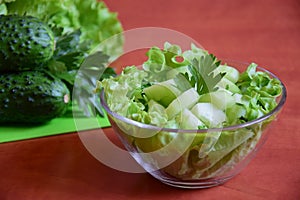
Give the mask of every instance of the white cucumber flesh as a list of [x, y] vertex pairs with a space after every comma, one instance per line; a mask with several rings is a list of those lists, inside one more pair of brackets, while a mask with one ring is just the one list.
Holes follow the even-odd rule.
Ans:
[[219, 87], [227, 90], [233, 93], [240, 93], [240, 90], [237, 85], [229, 80], [225, 77], [224, 77], [220, 80], [221, 81], [217, 83], [217, 87]]
[[243, 95], [238, 93], [236, 93], [232, 95], [236, 103], [238, 103], [242, 104], [243, 102], [243, 98], [242, 100]]
[[209, 93], [204, 94], [200, 96], [199, 101], [200, 102], [204, 102], [211, 103], [221, 110], [224, 110], [229, 107], [233, 105], [236, 101], [231, 92], [227, 90], [223, 89], [219, 89], [219, 90]]
[[226, 116], [224, 112], [223, 111], [219, 109], [211, 103], [197, 103], [191, 110], [191, 112], [209, 127], [217, 127], [221, 125], [221, 123], [225, 121], [226, 120]]
[[215, 76], [216, 74], [221, 72], [222, 73], [226, 73], [224, 77], [231, 81], [231, 82], [236, 83], [238, 81], [239, 77], [239, 72], [236, 68], [226, 65], [221, 65], [215, 70], [214, 71]]
[[185, 129], [198, 129], [200, 127], [206, 127], [204, 123], [198, 118], [189, 110], [187, 109], [185, 109], [178, 115], [177, 120], [178, 124], [180, 124], [180, 128]]
[[199, 94], [197, 92], [194, 88], [192, 88], [184, 92], [170, 103], [170, 105], [166, 108], [166, 112], [168, 116], [169, 120], [173, 118], [182, 111], [187, 108], [189, 108], [188, 109], [192, 107], [197, 103], [199, 98]]

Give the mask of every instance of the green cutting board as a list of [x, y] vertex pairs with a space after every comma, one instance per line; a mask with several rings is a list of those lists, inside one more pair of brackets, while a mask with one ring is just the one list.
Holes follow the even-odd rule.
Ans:
[[110, 126], [109, 120], [108, 120], [107, 116], [103, 117], [98, 117], [100, 116], [90, 118], [82, 116], [83, 117], [73, 117], [72, 110], [69, 110], [64, 116], [53, 119], [49, 123], [41, 125], [24, 126], [20, 125], [0, 126], [0, 143], [16, 141], [29, 139], [62, 134], [93, 129], [102, 128]]

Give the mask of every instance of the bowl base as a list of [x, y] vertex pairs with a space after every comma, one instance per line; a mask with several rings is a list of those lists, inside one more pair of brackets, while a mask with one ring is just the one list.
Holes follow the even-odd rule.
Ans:
[[183, 182], [175, 180], [177, 181], [175, 181], [166, 179], [162, 180], [163, 179], [153, 176], [161, 182], [167, 185], [174, 187], [185, 189], [202, 189], [209, 188], [221, 185], [223, 184], [232, 178], [233, 176], [228, 177], [224, 178], [214, 179], [207, 179], [192, 181], [185, 181]]

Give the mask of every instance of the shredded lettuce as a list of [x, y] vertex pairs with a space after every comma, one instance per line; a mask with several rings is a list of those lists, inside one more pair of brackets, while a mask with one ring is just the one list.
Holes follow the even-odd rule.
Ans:
[[268, 113], [274, 109], [277, 105], [276, 99], [282, 92], [282, 87], [280, 81], [277, 79], [272, 78], [266, 73], [261, 71], [257, 71], [257, 64], [251, 63], [248, 67], [246, 71], [241, 74], [239, 79], [236, 85], [240, 88], [243, 95], [243, 100], [242, 104], [247, 111], [243, 117], [248, 121], [250, 121], [260, 117]]
[[109, 78], [102, 81], [98, 83], [97, 88], [102, 88], [107, 91], [106, 95], [108, 105], [110, 106], [111, 110], [120, 114], [128, 117], [137, 121], [140, 121], [145, 123], [150, 121], [144, 120], [148, 118], [146, 112], [144, 111], [145, 107], [141, 102], [135, 100], [134, 91], [142, 87], [141, 83], [147, 75], [145, 71], [139, 70], [134, 66], [129, 66], [122, 71], [121, 75], [114, 78]]

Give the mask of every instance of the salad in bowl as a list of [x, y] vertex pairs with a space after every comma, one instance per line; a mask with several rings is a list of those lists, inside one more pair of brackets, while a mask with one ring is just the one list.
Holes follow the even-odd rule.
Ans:
[[166, 42], [163, 49], [156, 47], [151, 47], [147, 53], [148, 59], [140, 66], [126, 66], [118, 76], [108, 78], [98, 82], [97, 90], [101, 92], [101, 102], [108, 116], [112, 126], [129, 152], [142, 167], [153, 176], [164, 183], [177, 187], [190, 188], [200, 188], [209, 187], [221, 184], [240, 172], [248, 163], [267, 139], [267, 128], [274, 121], [285, 103], [286, 95], [286, 90], [284, 85], [276, 76], [254, 63], [248, 64], [223, 60], [218, 60], [215, 56], [192, 44], [190, 50], [182, 51], [180, 47]]

